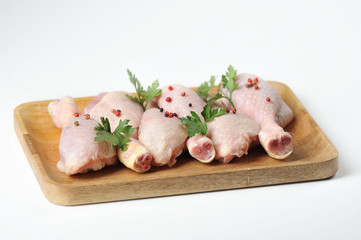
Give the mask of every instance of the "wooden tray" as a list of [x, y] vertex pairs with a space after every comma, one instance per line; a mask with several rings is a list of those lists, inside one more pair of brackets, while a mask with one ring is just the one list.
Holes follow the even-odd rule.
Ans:
[[[293, 93], [286, 85], [275, 82], [270, 82], [277, 90], [294, 112], [295, 118], [285, 129], [293, 135], [294, 145], [294, 152], [285, 160], [281, 161], [270, 158], [261, 147], [254, 149], [246, 156], [234, 160], [229, 164], [222, 164], [215, 161], [210, 164], [203, 164], [192, 158], [186, 152], [181, 156], [175, 166], [171, 168], [166, 167], [154, 168], [149, 172], [143, 174], [134, 172], [120, 164], [106, 168], [100, 171], [80, 175], [68, 176], [57, 170], [56, 163], [60, 160], [58, 147], [61, 131], [55, 127], [47, 111], [47, 106], [50, 101], [29, 102], [18, 106], [14, 111], [14, 122], [15, 130], [36, 177], [47, 199], [54, 203], [62, 205], [74, 205], [103, 202], [153, 197], [249, 187], [296, 182], [329, 178], [336, 173], [338, 166], [338, 152]], [[93, 97], [76, 98], [75, 100], [80, 111]]]

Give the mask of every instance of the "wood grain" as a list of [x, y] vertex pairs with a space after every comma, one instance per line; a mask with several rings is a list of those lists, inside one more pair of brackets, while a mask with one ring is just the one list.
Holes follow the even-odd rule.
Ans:
[[[290, 132], [294, 141], [294, 152], [286, 159], [282, 161], [270, 158], [261, 147], [251, 150], [248, 155], [234, 160], [229, 164], [223, 164], [216, 162], [209, 164], [203, 164], [192, 158], [186, 153], [182, 154], [176, 165], [171, 168], [165, 167], [154, 168], [149, 172], [143, 174], [132, 171], [120, 164], [106, 168], [100, 171], [80, 175], [68, 176], [57, 170], [56, 164], [59, 160], [59, 151], [58, 147], [61, 131], [55, 127], [47, 111], [47, 106], [51, 100], [26, 103], [18, 106], [14, 111], [14, 127], [20, 142], [44, 194], [49, 201], [61, 205], [74, 205], [123, 200], [173, 195], [250, 187], [315, 180], [329, 178], [336, 173], [338, 166], [338, 152], [330, 141], [306, 110], [294, 94], [286, 85], [276, 82], [270, 82], [294, 112], [296, 118], [286, 127], [286, 131]], [[80, 111], [93, 97], [76, 98], [75, 100]]]

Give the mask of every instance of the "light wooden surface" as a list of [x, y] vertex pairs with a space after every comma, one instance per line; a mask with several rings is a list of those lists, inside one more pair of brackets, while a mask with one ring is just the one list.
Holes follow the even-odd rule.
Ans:
[[[149, 172], [142, 174], [134, 172], [119, 164], [99, 171], [80, 175], [68, 176], [57, 170], [56, 164], [59, 159], [58, 145], [61, 131], [54, 126], [47, 110], [47, 106], [50, 101], [31, 102], [20, 105], [14, 111], [14, 126], [20, 142], [44, 194], [50, 202], [62, 205], [75, 205], [102, 202], [172, 195], [269, 185], [313, 180], [329, 178], [336, 173], [338, 166], [337, 158], [338, 152], [290, 89], [285, 85], [275, 82], [271, 82], [286, 102], [294, 112], [296, 118], [285, 128], [293, 135], [294, 145], [294, 152], [285, 160], [281, 161], [270, 158], [261, 147], [251, 150], [248, 156], [233, 160], [230, 164], [222, 164], [215, 161], [210, 164], [203, 164], [193, 159], [186, 153], [179, 158], [177, 164], [171, 168], [166, 167], [154, 168]], [[80, 111], [92, 98], [91, 97], [75, 99]]]

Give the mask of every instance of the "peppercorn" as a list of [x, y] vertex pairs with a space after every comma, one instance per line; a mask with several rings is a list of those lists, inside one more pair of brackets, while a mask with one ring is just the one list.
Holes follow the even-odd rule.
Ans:
[[113, 109], [110, 111], [114, 114], [117, 112], [115, 111], [117, 110]]
[[163, 108], [159, 108], [160, 112], [163, 112], [165, 110]]
[[189, 103], [189, 107], [192, 107], [192, 103]]
[[183, 92], [182, 91], [181, 96], [185, 96], [186, 94], [187, 93]]
[[169, 116], [168, 113], [165, 113], [165, 117], [168, 117]]
[[77, 121], [75, 121], [74, 124], [75, 126], [79, 126], [79, 122]]
[[252, 83], [252, 79], [250, 78], [248, 78], [248, 82], [251, 83]]
[[256, 77], [255, 76], [254, 82], [258, 83], [256, 82], [258, 82], [258, 78]]
[[85, 117], [85, 119], [90, 119], [90, 115], [88, 114], [86, 114]]
[[115, 115], [119, 117], [121, 114], [121, 112], [120, 111], [116, 111], [115, 114]]
[[169, 113], [168, 116], [171, 118], [173, 118], [174, 114], [173, 113]]
[[259, 89], [258, 85], [255, 85], [254, 87], [257, 91]]
[[228, 108], [226, 108], [226, 113], [229, 113], [230, 111], [230, 109]]
[[177, 113], [174, 113], [174, 117], [177, 117], [178, 119], [178, 117]]
[[174, 89], [172, 88], [174, 87], [170, 86], [168, 88], [170, 91]]
[[270, 102], [271, 100], [268, 96], [266, 99], [267, 102]]
[[169, 97], [167, 97], [166, 100], [167, 102], [171, 102], [173, 100]]
[[74, 114], [75, 117], [79, 117], [79, 113], [77, 112], [75, 113]]
[[236, 108], [234, 106], [232, 109], [233, 114], [237, 113], [236, 112]]

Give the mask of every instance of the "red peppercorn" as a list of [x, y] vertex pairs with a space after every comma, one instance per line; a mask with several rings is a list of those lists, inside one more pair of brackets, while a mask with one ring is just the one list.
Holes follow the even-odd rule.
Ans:
[[110, 111], [114, 114], [117, 112], [115, 111], [117, 110], [113, 109]]
[[248, 83], [244, 86], [247, 88], [251, 87], [250, 86], [250, 84]]
[[257, 91], [259, 89], [258, 85], [254, 85], [254, 87]]
[[117, 111], [116, 110], [115, 115], [119, 117], [121, 114], [120, 110], [119, 112]]
[[229, 113], [230, 111], [230, 109], [228, 108], [226, 108], [226, 113]]
[[170, 86], [168, 88], [170, 91], [174, 89], [172, 88], [174, 87]]
[[86, 114], [85, 117], [85, 119], [90, 119], [90, 115], [88, 114]]
[[258, 78], [256, 77], [255, 76], [254, 82], [258, 83], [256, 82], [258, 82]]
[[268, 96], [266, 99], [267, 102], [270, 102], [271, 100]]
[[75, 113], [74, 114], [75, 117], [79, 117], [79, 113], [77, 112]]
[[166, 100], [167, 102], [171, 102], [173, 100], [169, 97], [167, 97]]
[[174, 114], [173, 113], [169, 113], [168, 116], [171, 118], [173, 118]]
[[165, 114], [169, 114], [169, 112], [167, 111], [165, 111]]
[[183, 93], [182, 91], [181, 96], [185, 96], [186, 95], [184, 91]]
[[251, 83], [252, 83], [252, 79], [250, 78], [248, 78], [248, 82]]
[[232, 109], [233, 114], [237, 113], [236, 112], [236, 108], [234, 106]]

